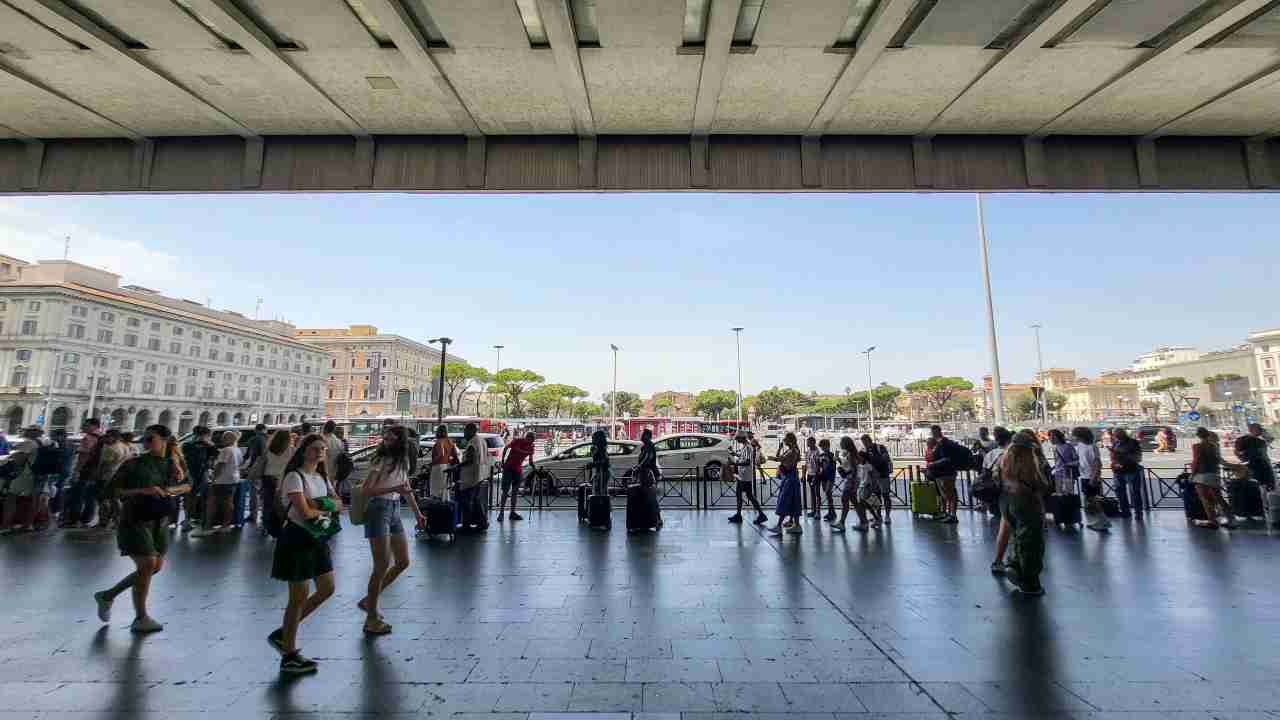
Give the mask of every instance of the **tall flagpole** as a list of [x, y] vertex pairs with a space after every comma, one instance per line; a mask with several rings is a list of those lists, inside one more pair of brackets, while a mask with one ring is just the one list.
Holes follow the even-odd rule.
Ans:
[[992, 401], [994, 408], [994, 419], [996, 424], [1003, 424], [1005, 420], [1002, 388], [999, 363], [998, 346], [993, 306], [989, 266], [988, 244], [983, 213], [982, 194], [978, 193], [976, 197], [978, 231], [979, 237], [982, 275], [987, 319], [988, 346], [992, 377]]

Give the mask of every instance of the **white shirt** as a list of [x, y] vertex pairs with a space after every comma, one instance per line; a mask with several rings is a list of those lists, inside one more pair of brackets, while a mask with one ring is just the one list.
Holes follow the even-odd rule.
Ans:
[[460, 485], [464, 488], [472, 488], [488, 477], [489, 457], [487, 448], [483, 440], [477, 435], [468, 442], [467, 450], [473, 450], [473, 463], [464, 468]]
[[1094, 476], [1095, 468], [1100, 461], [1100, 457], [1096, 445], [1080, 442], [1076, 442], [1075, 446], [1077, 452], [1079, 464], [1080, 480], [1084, 480], [1095, 481], [1099, 479]]
[[325, 463], [328, 476], [337, 479], [336, 466], [337, 459], [344, 451], [344, 447], [342, 441], [338, 438], [336, 434], [327, 434], [323, 436], [326, 447]]
[[299, 469], [287, 475], [282, 486], [285, 500], [288, 505], [288, 520], [300, 525], [305, 522], [305, 518], [293, 504], [290, 497], [291, 493], [303, 493], [308, 500], [328, 496], [328, 486], [323, 477], [318, 473], [305, 473]]
[[754, 473], [755, 463], [755, 453], [753, 448], [749, 442], [735, 445], [734, 455], [736, 456], [733, 463], [739, 480], [746, 481], [752, 479]]
[[237, 446], [223, 447], [219, 452], [215, 465], [220, 466], [218, 474], [211, 480], [215, 484], [235, 484], [240, 482], [239, 469], [242, 459], [242, 450]]

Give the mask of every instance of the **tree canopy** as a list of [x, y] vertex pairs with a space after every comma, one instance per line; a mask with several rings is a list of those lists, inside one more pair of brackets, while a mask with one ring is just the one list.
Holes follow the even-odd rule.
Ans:
[[[1015, 413], [1022, 419], [1036, 419], [1039, 414], [1039, 406], [1032, 392], [1025, 392], [1016, 398], [1014, 406]], [[1048, 412], [1057, 412], [1065, 406], [1067, 399], [1065, 395], [1047, 390], [1043, 396]]]
[[792, 414], [800, 407], [809, 405], [811, 401], [810, 397], [801, 392], [791, 388], [779, 388], [775, 386], [757, 394], [754, 399], [754, 406], [758, 416], [770, 419], [778, 419], [785, 415]]
[[[638, 415], [643, 409], [643, 402], [637, 394], [625, 391], [617, 391], [616, 412], [618, 417], [622, 417], [625, 414]], [[603, 404], [605, 412], [608, 412], [613, 392], [606, 392], [603, 397]]]
[[450, 361], [445, 364], [444, 373], [445, 396], [447, 404], [451, 412], [458, 412], [463, 398], [473, 383], [483, 385], [491, 381], [491, 375], [486, 369], [473, 366], [468, 363], [460, 361]]
[[909, 383], [904, 387], [908, 392], [921, 395], [932, 409], [939, 413], [943, 412], [947, 403], [958, 392], [972, 390], [974, 386], [972, 382], [957, 376], [932, 376], [928, 378]]
[[1176, 413], [1181, 410], [1187, 396], [1187, 391], [1194, 386], [1185, 378], [1180, 376], [1173, 376], [1150, 382], [1147, 387], [1148, 391], [1154, 393], [1165, 393], [1169, 398], [1172, 411]]
[[693, 411], [705, 417], [712, 418], [717, 418], [722, 414], [731, 409], [736, 408], [737, 404], [737, 395], [735, 391], [719, 389], [708, 389], [700, 392], [696, 395], [693, 404]]
[[524, 415], [523, 396], [532, 387], [546, 380], [543, 376], [531, 370], [515, 368], [505, 368], [492, 376], [492, 382], [487, 390], [491, 392], [504, 396], [507, 400], [509, 411], [516, 416]]

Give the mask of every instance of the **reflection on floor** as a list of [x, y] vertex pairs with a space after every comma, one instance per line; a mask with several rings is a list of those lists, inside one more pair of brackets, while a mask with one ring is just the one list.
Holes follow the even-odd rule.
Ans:
[[1121, 520], [1110, 535], [1050, 530], [1044, 598], [1011, 597], [1008, 585], [988, 573], [995, 529], [989, 520], [965, 513], [954, 527], [897, 515], [891, 530], [839, 536], [806, 519], [804, 535], [775, 540], [751, 526], [729, 525], [726, 513], [667, 511], [664, 531], [628, 537], [619, 512], [613, 533], [591, 532], [566, 512], [534, 512], [518, 524], [494, 525], [487, 535], [412, 545], [413, 565], [382, 600], [392, 636], [364, 638], [354, 602], [362, 596], [370, 561], [360, 528], [346, 527], [335, 543], [338, 595], [303, 626], [302, 651], [322, 662], [319, 675], [282, 681], [265, 635], [279, 624], [285, 587], [268, 578], [272, 543], [252, 530], [205, 539], [177, 538], [152, 591], [151, 610], [167, 629], [144, 639], [129, 635], [130, 598], [121, 596], [109, 627], [97, 622], [89, 592], [109, 585], [130, 569], [109, 536], [50, 534], [0, 538], [0, 574], [6, 585], [0, 640], [0, 717], [211, 717], [326, 716], [399, 713], [497, 720], [549, 713], [686, 714], [685, 720], [701, 720], [701, 713], [821, 714], [867, 713], [939, 718], [956, 713], [1125, 717], [1187, 711], [1174, 717], [1264, 717], [1280, 708], [1280, 653], [1273, 646], [1280, 623], [1280, 541], [1264, 530], [1212, 531], [1188, 528], [1180, 513], [1161, 512], [1145, 523]]

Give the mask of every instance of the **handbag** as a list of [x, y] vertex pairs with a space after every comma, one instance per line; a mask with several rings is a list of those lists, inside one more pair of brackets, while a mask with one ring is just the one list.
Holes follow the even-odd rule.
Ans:
[[998, 500], [1002, 490], [1000, 483], [996, 480], [994, 472], [990, 469], [986, 469], [982, 473], [978, 480], [975, 481], [971, 488], [970, 492], [971, 496], [988, 505], [994, 505]]
[[314, 539], [319, 542], [326, 542], [341, 531], [341, 525], [336, 514], [336, 505], [332, 499], [328, 497], [315, 498], [311, 501], [321, 512], [327, 513], [318, 518], [303, 522], [300, 526]]
[[352, 482], [350, 490], [351, 503], [349, 510], [350, 522], [354, 525], [363, 525], [368, 505], [368, 497], [364, 491], [364, 485], [370, 477], [376, 474], [380, 477], [381, 467], [381, 460], [377, 460], [374, 465], [370, 468], [369, 472], [361, 482]]

